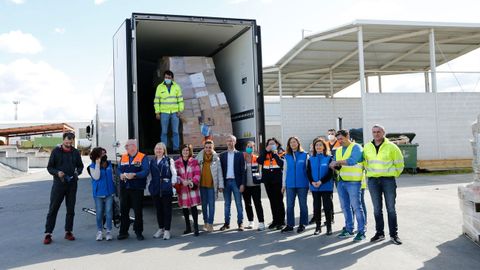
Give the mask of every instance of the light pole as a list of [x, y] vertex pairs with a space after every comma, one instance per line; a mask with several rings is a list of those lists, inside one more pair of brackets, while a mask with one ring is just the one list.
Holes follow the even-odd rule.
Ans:
[[17, 100], [18, 101], [13, 101], [13, 103], [15, 107], [15, 113], [14, 120], [17, 121], [18, 119], [18, 104], [21, 102]]

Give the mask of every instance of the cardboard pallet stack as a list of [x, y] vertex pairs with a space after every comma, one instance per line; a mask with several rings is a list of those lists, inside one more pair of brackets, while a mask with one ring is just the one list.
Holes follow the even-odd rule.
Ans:
[[230, 111], [226, 98], [219, 85], [214, 72], [215, 68], [212, 58], [206, 57], [162, 57], [158, 63], [158, 75], [162, 77], [164, 70], [171, 70], [174, 74], [174, 79], [182, 88], [185, 107], [182, 119], [183, 125], [183, 143], [192, 144], [194, 148], [201, 148], [205, 137], [209, 137], [213, 139], [216, 146], [224, 146], [227, 135], [232, 134], [232, 127]]
[[472, 141], [472, 146], [474, 154], [473, 163], [474, 181], [466, 186], [459, 186], [458, 190], [458, 194], [460, 201], [460, 207], [463, 213], [463, 232], [475, 242], [480, 243], [480, 116], [479, 114], [477, 122], [472, 125], [472, 127], [474, 138]]

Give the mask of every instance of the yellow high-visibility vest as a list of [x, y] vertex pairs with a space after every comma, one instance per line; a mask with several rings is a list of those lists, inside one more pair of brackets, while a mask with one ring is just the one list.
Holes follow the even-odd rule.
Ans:
[[[340, 168], [339, 174], [340, 178], [344, 181], [350, 181], [361, 182], [364, 177], [364, 173], [363, 171], [364, 169], [363, 162], [358, 162], [358, 163], [352, 166], [346, 165], [342, 165], [341, 170]], [[347, 148], [344, 154], [342, 153], [344, 147], [338, 148], [336, 151], [336, 161], [341, 161], [350, 158], [352, 151], [353, 147], [357, 144], [352, 142]]]
[[404, 159], [401, 151], [398, 146], [389, 141], [386, 137], [379, 149], [378, 154], [376, 150], [375, 145], [371, 142], [365, 145], [364, 152], [364, 158], [365, 166], [367, 177], [398, 177], [402, 172], [404, 168]]
[[182, 92], [181, 87], [177, 83], [172, 81], [172, 84], [169, 92], [167, 87], [164, 82], [160, 83], [157, 87], [154, 100], [154, 105], [155, 113], [171, 113], [182, 112], [184, 109], [184, 104]]

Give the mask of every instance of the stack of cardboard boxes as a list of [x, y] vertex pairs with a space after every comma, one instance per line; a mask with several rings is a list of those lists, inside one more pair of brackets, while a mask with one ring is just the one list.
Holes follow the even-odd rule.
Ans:
[[463, 215], [463, 232], [476, 242], [480, 244], [480, 116], [479, 114], [477, 122], [472, 125], [473, 136], [472, 145], [474, 157], [473, 160], [473, 168], [474, 182], [467, 185], [458, 187], [458, 193], [460, 201], [460, 205]]
[[180, 85], [182, 89], [185, 106], [182, 119], [183, 127], [182, 131], [183, 135], [183, 143], [192, 144], [194, 148], [198, 148], [203, 147], [203, 142], [206, 137], [213, 139], [216, 145], [224, 146], [227, 134], [232, 134], [232, 127], [230, 111], [226, 98], [219, 85], [214, 72], [215, 67], [212, 58], [206, 57], [164, 57], [159, 60], [158, 64], [157, 75], [161, 78], [165, 70], [171, 70], [174, 74], [174, 81]]

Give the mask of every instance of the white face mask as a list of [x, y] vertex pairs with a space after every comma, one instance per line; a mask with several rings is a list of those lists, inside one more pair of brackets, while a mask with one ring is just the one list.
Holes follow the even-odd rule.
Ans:
[[330, 134], [329, 136], [328, 134], [328, 140], [333, 141], [335, 138], [335, 136]]

